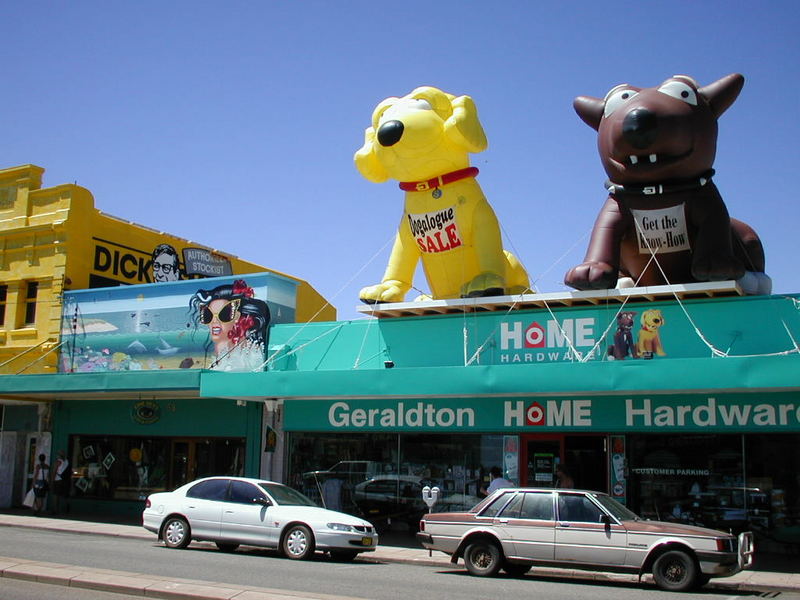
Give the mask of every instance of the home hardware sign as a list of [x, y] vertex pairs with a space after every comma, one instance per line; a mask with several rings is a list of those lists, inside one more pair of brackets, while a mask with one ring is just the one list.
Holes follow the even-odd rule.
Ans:
[[583, 398], [548, 397], [500, 399], [308, 400], [286, 400], [285, 429], [289, 431], [351, 431], [486, 432], [609, 431], [620, 432], [800, 432], [800, 394], [787, 392], [771, 394], [665, 395], [650, 395]]

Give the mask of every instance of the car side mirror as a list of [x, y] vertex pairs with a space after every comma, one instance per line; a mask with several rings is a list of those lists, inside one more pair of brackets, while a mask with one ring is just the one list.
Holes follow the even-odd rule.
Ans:
[[266, 507], [270, 506], [273, 504], [272, 503], [268, 498], [264, 497], [260, 497], [258, 498], [254, 498], [253, 501], [255, 503], [260, 504]]
[[610, 516], [606, 514], [602, 514], [600, 518], [600, 522], [607, 526], [611, 525], [612, 521]]

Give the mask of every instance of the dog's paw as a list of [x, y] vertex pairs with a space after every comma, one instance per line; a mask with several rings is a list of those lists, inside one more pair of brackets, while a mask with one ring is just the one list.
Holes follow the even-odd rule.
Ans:
[[772, 290], [772, 281], [769, 276], [762, 272], [746, 271], [744, 276], [737, 280], [737, 283], [746, 295], [769, 295]]
[[495, 273], [486, 272], [478, 275], [461, 287], [460, 294], [461, 298], [470, 298], [485, 297], [503, 295], [505, 292], [505, 278]]
[[574, 267], [567, 272], [564, 279], [564, 283], [569, 286], [579, 290], [606, 289], [610, 289], [614, 287], [617, 281], [618, 274], [618, 270], [607, 263], [590, 261]]
[[720, 254], [709, 254], [705, 256], [695, 253], [692, 266], [692, 276], [699, 281], [717, 281], [736, 280], [742, 277], [745, 273], [745, 268], [741, 261], [736, 257], [732, 255]]
[[363, 288], [359, 293], [359, 297], [361, 301], [368, 304], [372, 304], [388, 302], [402, 302], [406, 293], [410, 286], [406, 285], [399, 281], [393, 280], [388, 280], [379, 284]]

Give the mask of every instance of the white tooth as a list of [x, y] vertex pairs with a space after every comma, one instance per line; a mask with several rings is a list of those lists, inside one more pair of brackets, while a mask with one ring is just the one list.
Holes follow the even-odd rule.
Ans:
[[630, 155], [630, 163], [634, 165], [638, 163], [638, 157], [634, 155]]
[[653, 163], [657, 162], [657, 155], [655, 154], [650, 154], [649, 157], [650, 162]]

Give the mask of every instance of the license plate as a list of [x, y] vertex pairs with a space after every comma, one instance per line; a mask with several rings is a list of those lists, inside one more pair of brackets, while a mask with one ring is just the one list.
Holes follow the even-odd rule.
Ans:
[[362, 537], [362, 545], [367, 546], [369, 546], [373, 544], [373, 538], [371, 537]]

